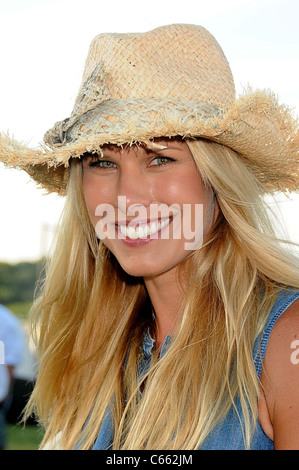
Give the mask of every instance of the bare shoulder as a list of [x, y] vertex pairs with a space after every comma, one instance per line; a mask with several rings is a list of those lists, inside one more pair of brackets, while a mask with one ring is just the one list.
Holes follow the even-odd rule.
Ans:
[[268, 413], [268, 430], [272, 425], [272, 431], [266, 433], [273, 435], [274, 444], [276, 449], [299, 449], [299, 299], [297, 299], [283, 314], [278, 320], [275, 325], [270, 336], [264, 360], [261, 379], [263, 390], [262, 398]]
[[293, 363], [294, 361], [290, 360], [291, 352], [294, 347], [294, 342], [299, 341], [299, 298], [294, 301], [277, 321], [273, 328], [269, 341], [265, 357], [265, 361], [269, 361], [273, 355], [278, 356], [275, 358], [281, 360], [288, 359], [288, 365]]

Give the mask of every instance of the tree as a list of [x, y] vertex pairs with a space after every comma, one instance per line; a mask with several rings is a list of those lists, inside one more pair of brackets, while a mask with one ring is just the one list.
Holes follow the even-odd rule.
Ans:
[[44, 264], [44, 260], [40, 260], [36, 262], [23, 262], [15, 264], [3, 263], [5, 262], [0, 263], [0, 303], [6, 305], [15, 302], [32, 302], [37, 282], [40, 276], [41, 270]]

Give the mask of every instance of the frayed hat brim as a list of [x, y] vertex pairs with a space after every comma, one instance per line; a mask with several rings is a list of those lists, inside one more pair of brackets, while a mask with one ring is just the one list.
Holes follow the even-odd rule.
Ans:
[[279, 104], [275, 95], [268, 91], [253, 91], [249, 89], [227, 110], [222, 110], [212, 105], [191, 100], [166, 99], [130, 100], [109, 100], [80, 116], [72, 126], [67, 126], [67, 120], [56, 124], [45, 136], [46, 145], [42, 144], [39, 149], [32, 149], [3, 134], [0, 138], [0, 148], [1, 160], [8, 166], [25, 170], [41, 186], [49, 192], [55, 192], [61, 195], [65, 194], [68, 179], [70, 159], [82, 156], [86, 152], [99, 152], [104, 144], [129, 145], [140, 142], [148, 142], [154, 138], [180, 136], [184, 138], [205, 138], [227, 146], [236, 151], [257, 177], [263, 192], [284, 191], [295, 191], [299, 189], [299, 153], [298, 122], [288, 107]]

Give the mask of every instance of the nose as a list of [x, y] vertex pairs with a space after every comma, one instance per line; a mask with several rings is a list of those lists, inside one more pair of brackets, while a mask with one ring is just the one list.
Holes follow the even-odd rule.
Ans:
[[117, 199], [115, 206], [119, 208], [124, 214], [128, 214], [128, 209], [132, 210], [144, 207], [148, 208], [153, 200], [153, 189], [149, 178], [141, 165], [138, 161], [138, 157], [135, 157], [133, 161], [128, 159], [122, 166], [119, 175], [117, 194], [116, 193]]

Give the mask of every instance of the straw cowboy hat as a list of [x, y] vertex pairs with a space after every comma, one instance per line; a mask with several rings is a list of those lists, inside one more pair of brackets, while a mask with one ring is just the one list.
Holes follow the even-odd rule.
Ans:
[[248, 90], [236, 100], [233, 77], [225, 55], [214, 37], [204, 27], [182, 24], [176, 24], [157, 28], [149, 32], [134, 34], [100, 34], [91, 42], [82, 81], [71, 116], [55, 125], [45, 134], [44, 142], [39, 149], [31, 149], [2, 134], [0, 138], [0, 160], [9, 166], [26, 170], [33, 179], [49, 192], [65, 193], [69, 172], [70, 157], [79, 157], [86, 152], [100, 152], [101, 146], [106, 143], [118, 144], [148, 142], [153, 138], [163, 136], [204, 137], [234, 149], [258, 178], [262, 192], [297, 190], [299, 186], [299, 160], [298, 123], [287, 108], [279, 104], [272, 92]]

